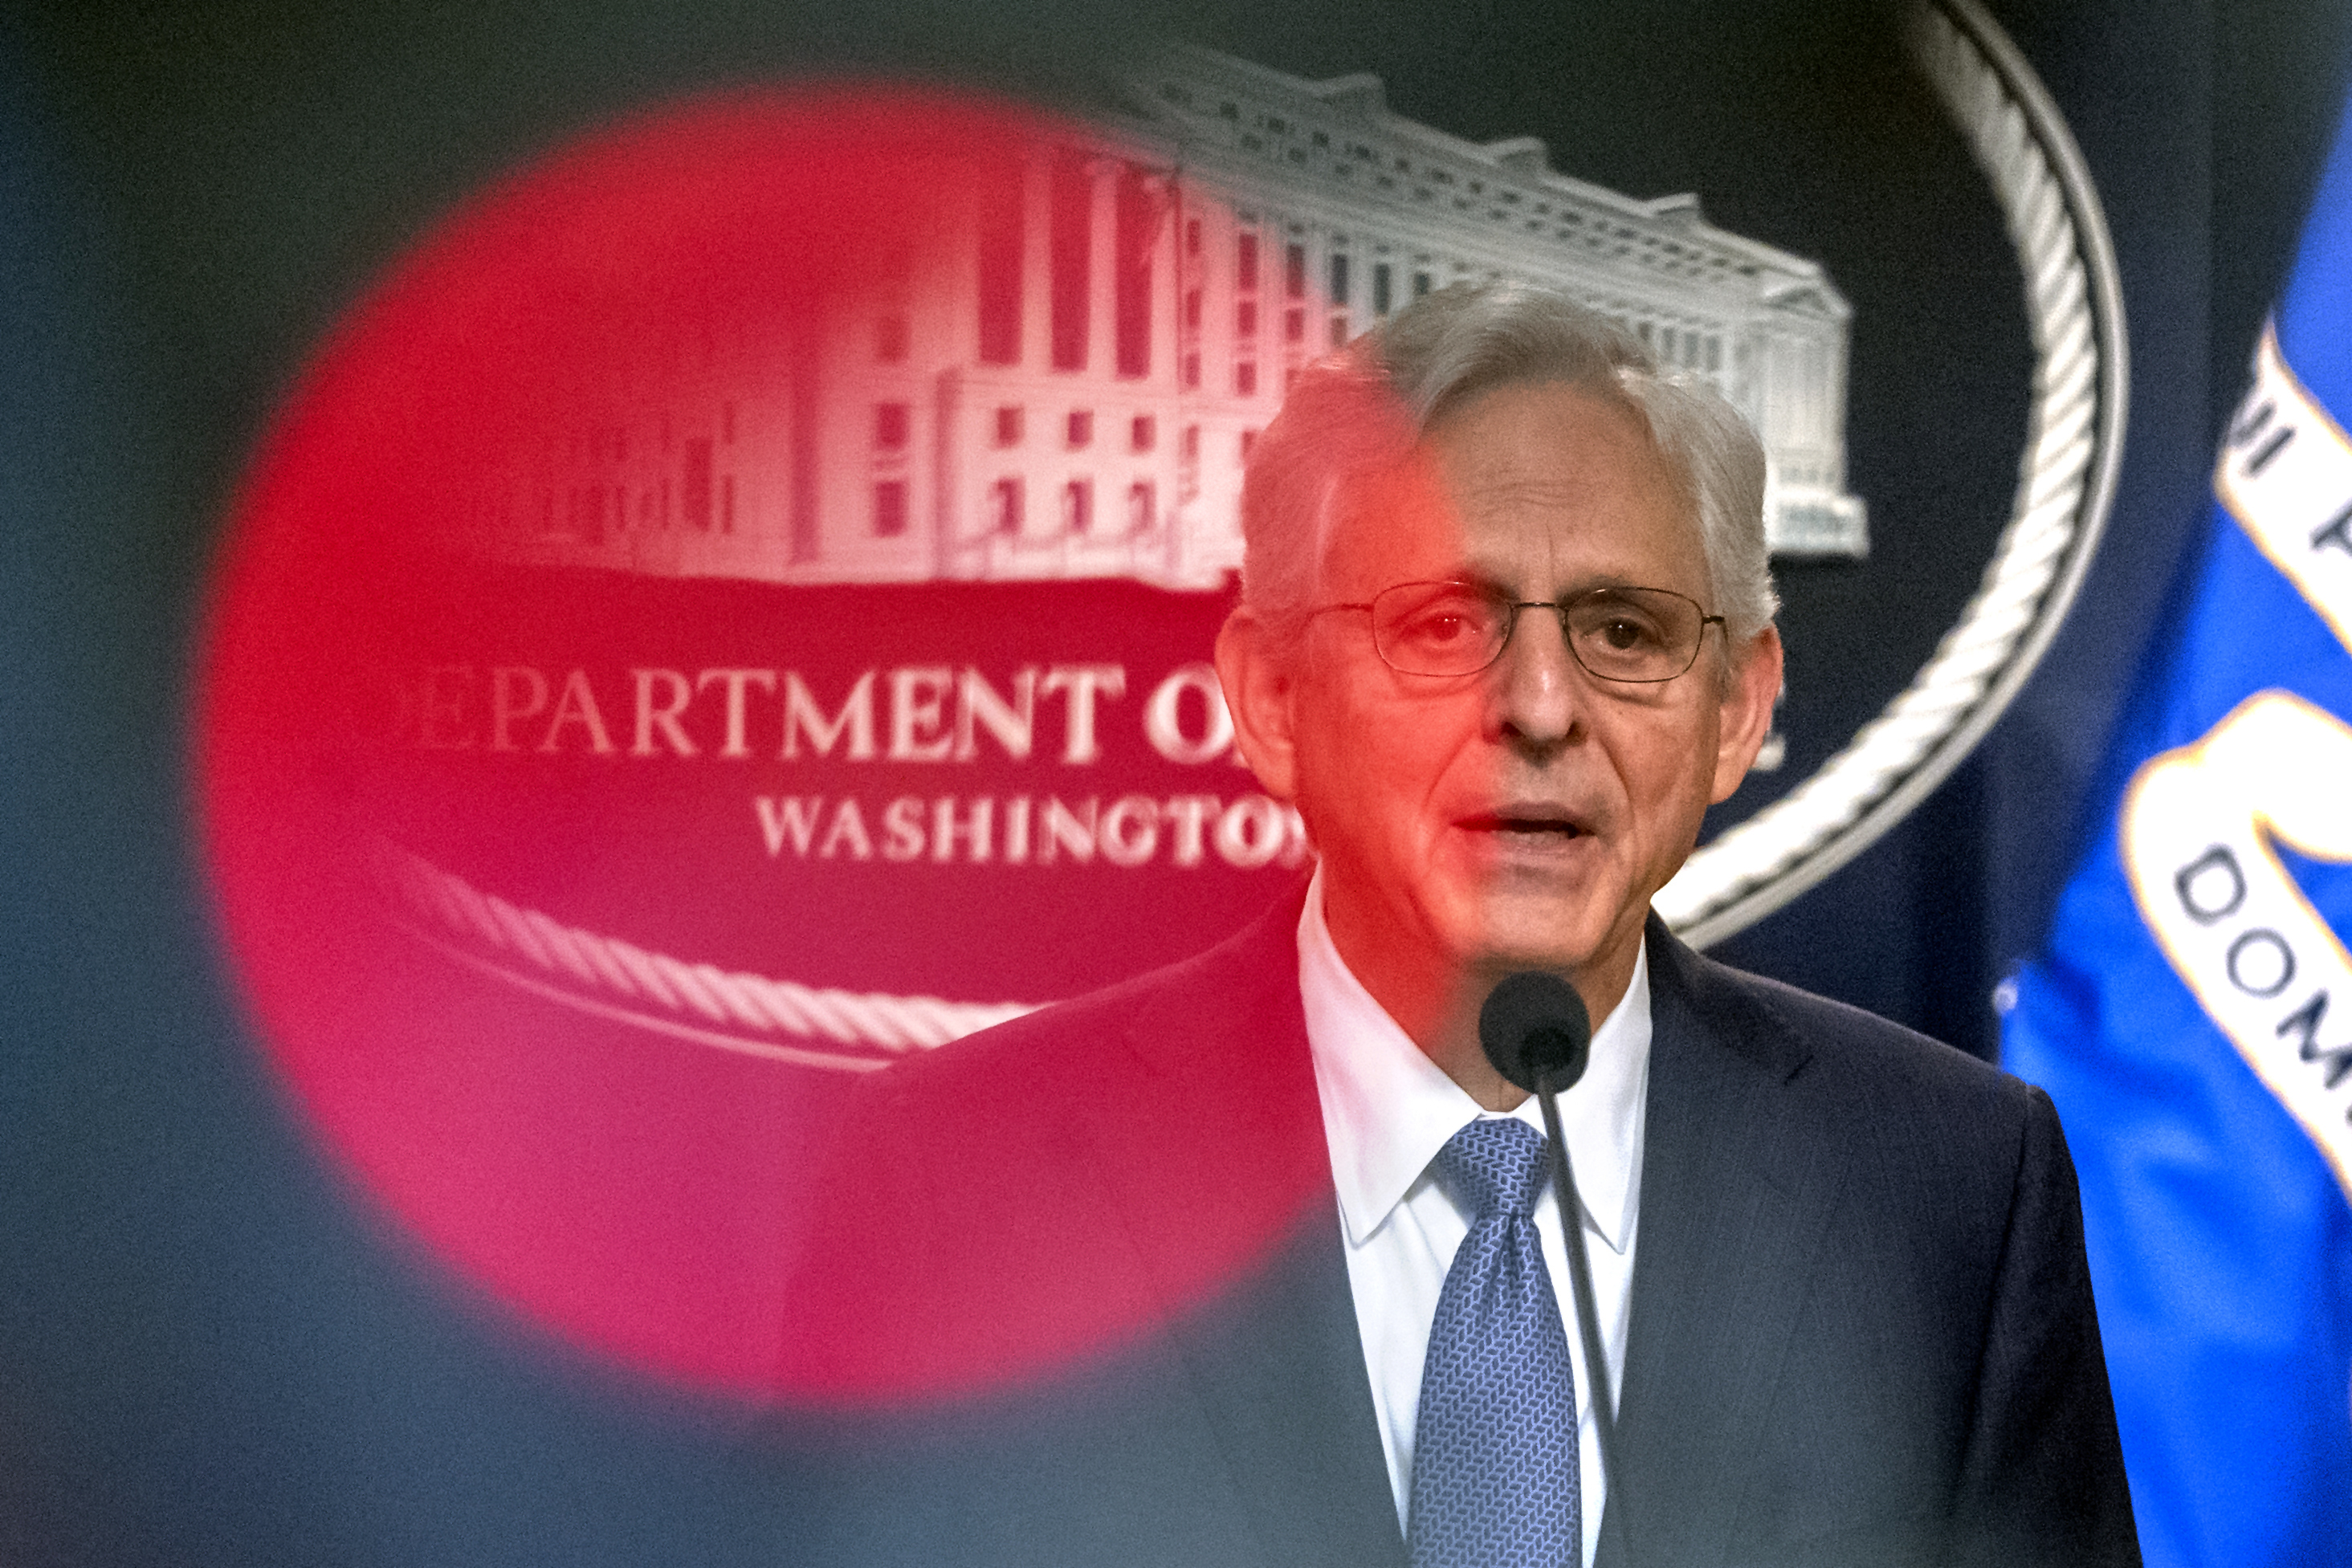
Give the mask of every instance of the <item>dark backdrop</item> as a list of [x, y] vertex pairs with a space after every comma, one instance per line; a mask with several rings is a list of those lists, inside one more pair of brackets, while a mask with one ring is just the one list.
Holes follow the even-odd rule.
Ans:
[[[440, 5], [100, 4], [13, 9], [0, 25], [0, 1563], [768, 1563], [791, 1560], [792, 1490], [748, 1414], [635, 1385], [513, 1326], [417, 1260], [304, 1142], [246, 1037], [215, 956], [185, 823], [183, 712], [200, 584], [229, 492], [271, 410], [336, 315], [449, 204], [563, 135], [681, 92], [821, 68], [925, 73], [1053, 96], [1083, 93], [1092, 50], [1118, 29], [1148, 24], [1300, 74], [1380, 70], [1399, 110], [1478, 137], [1558, 125], [1621, 163], [1575, 171], [1653, 194], [1676, 182], [1639, 177], [1645, 138], [1543, 99], [1545, 51], [1589, 50], [1625, 71], [1685, 72], [1691, 91], [1853, 99], [1865, 89], [1795, 69], [1880, 25], [1871, 8], [1679, 4], [1609, 6], [1023, 0], [991, 6], [799, 0], [508, 6], [496, 21]], [[1842, 873], [1723, 948], [1725, 956], [1990, 1053], [1994, 982], [2035, 947], [2087, 823], [2081, 808], [2123, 686], [2162, 610], [2222, 417], [2282, 270], [2346, 82], [2352, 18], [2335, 4], [2095, 3], [1995, 5], [2062, 105], [2095, 170], [2122, 262], [2134, 356], [2131, 431], [2118, 508], [2081, 601], [2026, 693], [1976, 754], [1906, 821]], [[1710, 215], [1734, 230], [1762, 219], [1710, 196]]]

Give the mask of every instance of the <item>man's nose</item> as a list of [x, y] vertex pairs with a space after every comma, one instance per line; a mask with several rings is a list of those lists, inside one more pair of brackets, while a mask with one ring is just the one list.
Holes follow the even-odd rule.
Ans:
[[1566, 743], [1575, 731], [1584, 694], [1581, 674], [1568, 645], [1562, 616], [1549, 605], [1520, 608], [1513, 632], [1493, 672], [1492, 716], [1499, 735], [1523, 747], [1544, 750]]

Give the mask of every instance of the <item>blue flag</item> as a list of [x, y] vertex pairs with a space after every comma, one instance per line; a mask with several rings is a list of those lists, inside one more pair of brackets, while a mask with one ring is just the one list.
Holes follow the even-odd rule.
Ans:
[[2352, 1563], [2352, 116], [2347, 116], [2322, 183], [2284, 297], [2256, 352], [2252, 387], [2223, 440], [2202, 545], [2125, 714], [2106, 777], [2112, 822], [2068, 884], [2046, 954], [2021, 975], [2004, 1027], [2005, 1063], [2054, 1097], [2080, 1171], [2091, 1267], [2144, 1552], [2159, 1568]]

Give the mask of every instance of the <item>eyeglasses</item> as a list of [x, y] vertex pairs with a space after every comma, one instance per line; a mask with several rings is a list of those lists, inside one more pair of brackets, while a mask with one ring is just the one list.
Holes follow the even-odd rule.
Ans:
[[1586, 672], [1602, 680], [1624, 684], [1654, 684], [1673, 680], [1693, 666], [1706, 625], [1725, 623], [1721, 615], [1707, 615], [1697, 602], [1674, 591], [1636, 587], [1603, 586], [1559, 601], [1519, 601], [1499, 590], [1451, 581], [1404, 583], [1384, 590], [1369, 602], [1331, 604], [1313, 612], [1363, 611], [1370, 613], [1374, 646], [1384, 662], [1403, 674], [1458, 677], [1481, 672], [1498, 661], [1524, 609], [1557, 611], [1570, 653]]

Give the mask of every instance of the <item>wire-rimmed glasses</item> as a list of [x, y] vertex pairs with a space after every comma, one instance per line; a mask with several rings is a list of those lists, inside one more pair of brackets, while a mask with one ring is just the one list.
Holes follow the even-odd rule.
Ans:
[[1497, 589], [1456, 580], [1394, 584], [1368, 601], [1325, 605], [1315, 613], [1343, 610], [1370, 612], [1375, 648], [1385, 663], [1404, 674], [1458, 677], [1481, 672], [1499, 660], [1523, 610], [1548, 609], [1558, 612], [1570, 653], [1586, 672], [1601, 680], [1630, 685], [1657, 684], [1676, 678], [1694, 664], [1706, 625], [1724, 623], [1724, 616], [1707, 614], [1696, 601], [1671, 590], [1607, 585], [1557, 601], [1521, 601]]

